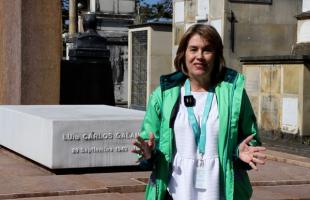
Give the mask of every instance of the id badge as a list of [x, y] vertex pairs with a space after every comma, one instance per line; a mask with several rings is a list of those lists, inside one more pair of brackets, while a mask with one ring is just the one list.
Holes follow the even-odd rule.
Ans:
[[194, 187], [198, 189], [206, 189], [206, 185], [207, 171], [204, 165], [205, 164], [198, 164], [200, 165], [196, 166], [196, 172], [194, 178]]

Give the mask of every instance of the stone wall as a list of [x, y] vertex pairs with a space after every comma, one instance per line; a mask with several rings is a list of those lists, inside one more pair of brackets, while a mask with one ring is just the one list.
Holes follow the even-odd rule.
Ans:
[[[310, 127], [308, 121], [310, 114], [310, 106], [309, 89], [307, 86], [310, 76], [310, 72], [307, 66], [308, 61], [304, 60], [303, 62], [300, 56], [295, 56], [295, 59], [291, 59], [289, 62], [284, 59], [280, 60], [271, 60], [270, 57], [265, 59], [270, 62], [264, 64], [263, 60], [252, 62], [248, 60], [248, 64], [243, 65], [243, 72], [246, 77], [246, 82], [245, 87], [250, 99], [261, 131], [265, 135], [273, 137], [281, 137], [281, 132], [297, 138], [304, 137], [310, 137]], [[289, 56], [284, 56], [281, 58], [286, 58]]]
[[[225, 45], [224, 55], [226, 59], [227, 65], [232, 67], [240, 71], [241, 69], [240, 57], [257, 56], [290, 55], [294, 44], [296, 43], [297, 35], [297, 20], [295, 16], [299, 14], [301, 10], [302, 2], [301, 0], [273, 0], [271, 5], [267, 4], [234, 3], [227, 1], [226, 0], [224, 21], [225, 19], [226, 23], [224, 23], [224, 47]], [[237, 21], [235, 24], [235, 51], [231, 52], [230, 41], [231, 24], [227, 21], [227, 17], [229, 17], [231, 9], [234, 13]]]
[[[289, 55], [296, 40], [297, 20], [295, 16], [301, 11], [302, 4], [302, 0], [273, 0], [271, 4], [246, 3], [234, 3], [229, 0], [174, 0], [174, 7], [173, 38], [174, 43], [173, 48], [173, 56], [174, 56], [181, 37], [189, 26], [197, 22], [211, 24], [216, 28], [222, 37], [224, 45], [224, 55], [227, 66], [234, 68], [241, 72], [240, 57], [255, 56]], [[236, 19], [234, 35], [234, 51], [232, 50], [231, 41], [231, 12], [233, 12]]]

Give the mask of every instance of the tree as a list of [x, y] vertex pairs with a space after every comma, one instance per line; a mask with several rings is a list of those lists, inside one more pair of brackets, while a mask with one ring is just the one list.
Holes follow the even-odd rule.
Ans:
[[149, 20], [158, 19], [163, 18], [172, 19], [172, 0], [160, 0], [158, 3], [151, 5], [146, 2], [146, 0], [139, 0], [139, 6], [140, 4], [139, 12], [141, 19], [142, 22], [145, 22]]
[[69, 20], [69, 0], [61, 0], [62, 12], [62, 33], [64, 33], [68, 32], [68, 23], [67, 25], [66, 21]]

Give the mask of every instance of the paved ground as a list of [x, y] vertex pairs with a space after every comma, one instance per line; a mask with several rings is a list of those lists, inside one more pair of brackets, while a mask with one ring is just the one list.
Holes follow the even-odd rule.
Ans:
[[[80, 200], [84, 199], [95, 200], [103, 199], [108, 200], [112, 199], [123, 200], [142, 200], [144, 195], [145, 184], [150, 172], [137, 171], [131, 172], [104, 172], [104, 169], [91, 173], [86, 171], [82, 174], [66, 174], [58, 175], [0, 147], [0, 199], [42, 200]], [[252, 171], [249, 173], [254, 190], [253, 200], [276, 199], [310, 199], [310, 158], [270, 150], [267, 152], [269, 160], [266, 165], [260, 168], [258, 172]]]

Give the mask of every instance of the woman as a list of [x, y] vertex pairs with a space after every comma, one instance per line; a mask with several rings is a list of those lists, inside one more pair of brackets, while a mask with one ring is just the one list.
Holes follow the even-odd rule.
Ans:
[[224, 67], [223, 48], [222, 41], [218, 33], [212, 26], [198, 24], [191, 26], [181, 39], [174, 62], [176, 72], [168, 75], [162, 76], [160, 80], [160, 85], [151, 95], [148, 104], [140, 135], [133, 144], [137, 147], [133, 152], [140, 155], [139, 161], [143, 165], [152, 167], [152, 173], [146, 191], [146, 199], [184, 199], [188, 200], [201, 199], [225, 199], [230, 200], [235, 199], [242, 200], [251, 198], [252, 190], [246, 170], [251, 169], [257, 170], [257, 164], [264, 164], [265, 156], [263, 152], [265, 147], [256, 147], [261, 144], [258, 137], [256, 119], [244, 88], [244, 77], [235, 71]]

